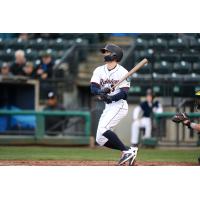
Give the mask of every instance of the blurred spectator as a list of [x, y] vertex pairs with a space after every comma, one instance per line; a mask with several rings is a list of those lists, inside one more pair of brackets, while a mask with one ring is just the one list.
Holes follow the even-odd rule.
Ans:
[[152, 114], [155, 113], [159, 113], [163, 112], [163, 108], [159, 101], [154, 101], [155, 96], [154, 95], [151, 89], [148, 89], [146, 93], [146, 100], [142, 102], [141, 103], [141, 104], [134, 109], [133, 114], [133, 119], [131, 135], [131, 144], [134, 146], [138, 146], [139, 140], [140, 128], [145, 128], [145, 133], [143, 137], [143, 139], [145, 138], [149, 138], [151, 137], [152, 127]]
[[0, 79], [3, 78], [8, 78], [13, 76], [11, 72], [10, 71], [10, 67], [8, 63], [4, 62], [1, 67]]
[[18, 37], [18, 39], [20, 39], [24, 41], [27, 41], [29, 38], [29, 34], [27, 33], [20, 33]]
[[25, 54], [23, 50], [17, 50], [15, 53], [15, 61], [11, 66], [11, 71], [13, 74], [14, 75], [23, 75], [23, 67], [25, 66], [26, 62]]
[[41, 61], [41, 62], [36, 68], [36, 74], [37, 78], [44, 80], [48, 78], [52, 78], [53, 70], [54, 63], [51, 53], [47, 52], [43, 52], [41, 58], [42, 56]]
[[35, 71], [34, 66], [32, 62], [27, 62], [25, 66], [23, 68], [23, 75], [32, 79], [36, 78], [35, 77]]
[[[55, 116], [51, 115], [53, 116], [46, 116], [45, 119], [45, 129], [48, 133], [46, 134], [56, 134], [52, 132], [58, 131], [62, 131], [64, 127], [67, 123], [67, 120], [65, 116]], [[44, 111], [63, 111], [65, 110], [64, 106], [63, 106], [59, 104], [58, 103], [57, 95], [53, 92], [51, 91], [48, 93], [46, 107], [45, 106]]]

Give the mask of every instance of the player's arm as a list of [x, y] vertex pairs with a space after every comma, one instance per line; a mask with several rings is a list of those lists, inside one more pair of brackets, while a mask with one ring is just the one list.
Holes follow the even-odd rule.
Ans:
[[102, 100], [109, 104], [110, 103], [118, 101], [121, 99], [127, 100], [125, 99], [127, 99], [128, 89], [129, 88], [120, 88], [120, 91], [116, 94], [112, 96], [110, 96], [106, 94], [100, 94], [100, 96], [101, 100]]
[[189, 127], [187, 128], [190, 128], [199, 132], [200, 130], [200, 124], [194, 123], [189, 120], [186, 120], [182, 123], [187, 126]]
[[108, 88], [101, 89], [99, 84], [97, 83], [91, 82], [90, 87], [91, 93], [94, 95], [105, 95], [111, 92], [111, 90], [112, 89]]
[[96, 68], [93, 73], [93, 75], [90, 82], [90, 89], [92, 94], [95, 95], [101, 95], [102, 93], [105, 94], [110, 93], [111, 89], [109, 88], [107, 88], [101, 89], [100, 84], [100, 78], [101, 80], [100, 75], [99, 68]]

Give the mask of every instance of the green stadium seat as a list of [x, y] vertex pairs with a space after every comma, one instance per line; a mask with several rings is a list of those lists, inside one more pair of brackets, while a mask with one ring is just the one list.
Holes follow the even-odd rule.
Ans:
[[26, 49], [25, 54], [26, 52], [25, 56], [26, 54], [26, 59], [29, 61], [33, 61], [37, 59], [38, 57], [39, 59], [39, 56], [38, 51], [37, 51], [30, 49]]
[[148, 59], [150, 63], [154, 62], [155, 58], [154, 51], [153, 49], [149, 49], [141, 51], [136, 51], [135, 54], [135, 62], [138, 62], [145, 58], [147, 58]]
[[156, 38], [159, 38], [167, 40], [171, 40], [177, 38], [177, 34], [175, 33], [157, 33], [155, 34]]
[[168, 44], [168, 47], [172, 49], [177, 49], [175, 50], [183, 51], [188, 48], [188, 43], [189, 45], [188, 40], [182, 38], [178, 38], [176, 39], [170, 40]]
[[189, 97], [194, 96], [194, 87], [190, 85], [176, 85], [174, 86], [173, 86], [172, 90], [173, 96], [178, 97]]
[[6, 62], [12, 62], [14, 59], [14, 51], [10, 49], [5, 50], [7, 51], [1, 51], [0, 54], [0, 60]]
[[151, 74], [152, 72], [152, 68], [151, 64], [146, 64], [148, 65], [145, 65], [136, 72], [139, 74]]
[[195, 62], [199, 61], [199, 52], [196, 52], [194, 49], [190, 49], [190, 52], [186, 53], [184, 53], [181, 55], [181, 59], [188, 62]]
[[6, 48], [6, 44], [4, 40], [1, 38], [0, 39], [0, 50], [2, 50]]
[[135, 83], [131, 84], [132, 85], [129, 90], [129, 94], [135, 96], [145, 96], [146, 92], [146, 91], [148, 88], [148, 86], [142, 86], [138, 84], [133, 84]]
[[170, 49], [166, 51], [159, 54], [156, 54], [156, 61], [161, 61], [163, 60], [169, 62], [175, 62], [180, 60], [180, 54], [173, 49]]
[[200, 74], [200, 62], [197, 62], [193, 63], [192, 73], [193, 72], [199, 74]]
[[189, 47], [190, 49], [194, 49], [200, 51], [200, 38], [192, 38], [191, 40], [190, 38]]
[[167, 47], [167, 41], [161, 38], [156, 38], [158, 39], [150, 40], [148, 46], [148, 47], [153, 49], [157, 51], [162, 51], [166, 49]]
[[147, 48], [147, 41], [141, 38], [137, 38], [135, 42], [135, 50], [143, 50]]
[[156, 38], [155, 37], [155, 33], [141, 33], [137, 36], [145, 40], [148, 40]]
[[168, 74], [172, 72], [172, 63], [165, 61], [160, 61], [162, 62], [158, 62], [154, 63], [154, 67], [153, 70], [155, 73], [162, 74]]
[[185, 61], [181, 61], [179, 62], [175, 62], [173, 66], [173, 72], [179, 74], [186, 74], [191, 73], [192, 65], [191, 63]]
[[27, 49], [28, 48], [35, 50], [45, 50], [48, 46], [48, 42], [40, 38], [39, 38], [35, 40], [29, 40], [27, 45]]
[[15, 40], [10, 40], [6, 41], [6, 48], [9, 48], [15, 50], [19, 50], [20, 49], [24, 50], [26, 48], [27, 42], [20, 39], [13, 39]]
[[65, 45], [64, 41], [60, 38], [56, 39], [58, 40], [50, 40], [48, 43], [48, 48], [50, 48], [56, 50], [61, 50], [65, 49]]

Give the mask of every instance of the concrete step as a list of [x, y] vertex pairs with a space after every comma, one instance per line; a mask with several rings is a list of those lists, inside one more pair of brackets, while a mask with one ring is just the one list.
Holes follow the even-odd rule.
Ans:
[[133, 43], [134, 39], [132, 37], [124, 36], [121, 37], [113, 36], [109, 38], [108, 42], [113, 43], [120, 46], [121, 45], [129, 45]]

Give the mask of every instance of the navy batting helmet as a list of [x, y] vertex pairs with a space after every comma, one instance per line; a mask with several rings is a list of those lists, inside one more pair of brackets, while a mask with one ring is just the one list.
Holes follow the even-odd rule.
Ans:
[[117, 60], [115, 61], [120, 62], [123, 56], [123, 52], [121, 48], [118, 46], [114, 44], [107, 44], [104, 48], [100, 49], [101, 53], [105, 53], [107, 51], [111, 52], [111, 55], [107, 56], [104, 57], [105, 61], [110, 61]]

